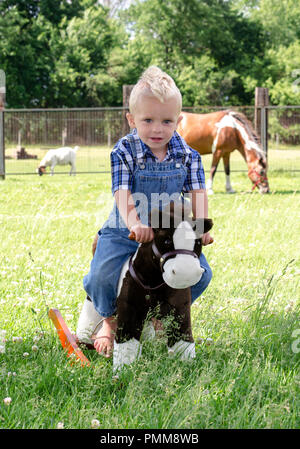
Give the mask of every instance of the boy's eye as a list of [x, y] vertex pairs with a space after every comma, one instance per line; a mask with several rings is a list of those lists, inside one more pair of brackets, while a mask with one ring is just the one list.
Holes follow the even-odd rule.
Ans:
[[164, 120], [165, 125], [166, 124], [169, 124], [173, 122], [170, 120]]
[[151, 123], [152, 120], [150, 119], [145, 119], [143, 120], [147, 123]]

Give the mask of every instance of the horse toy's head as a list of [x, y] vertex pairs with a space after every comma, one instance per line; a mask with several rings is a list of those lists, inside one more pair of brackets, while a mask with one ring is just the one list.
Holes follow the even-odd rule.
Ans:
[[253, 159], [248, 165], [249, 169], [248, 170], [248, 175], [253, 184], [252, 189], [253, 191], [257, 187], [260, 193], [269, 193], [269, 185], [267, 175], [267, 161], [265, 156], [261, 156], [261, 157]]
[[183, 289], [191, 286], [195, 284], [200, 280], [204, 270], [200, 265], [199, 259], [202, 249], [202, 235], [210, 230], [213, 225], [212, 220], [207, 218], [203, 219], [193, 219], [186, 216], [188, 209], [182, 206], [176, 207], [171, 203], [170, 211], [162, 211], [156, 210], [151, 212], [151, 225], [154, 231], [154, 240], [152, 243], [152, 250], [159, 263], [163, 279], [166, 284], [175, 289]]

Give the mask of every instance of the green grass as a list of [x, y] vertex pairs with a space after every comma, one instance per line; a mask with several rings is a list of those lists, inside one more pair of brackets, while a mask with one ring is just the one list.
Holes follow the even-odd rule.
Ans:
[[[224, 176], [218, 173], [215, 183], [215, 195], [209, 198], [210, 215], [214, 221], [214, 244], [204, 249], [213, 271], [213, 279], [209, 287], [192, 307], [192, 321], [197, 357], [191, 364], [168, 358], [165, 346], [159, 341], [144, 345], [142, 358], [133, 366], [125, 370], [117, 382], [112, 376], [112, 363], [91, 352], [85, 352], [92, 362], [92, 369], [73, 365], [66, 359], [52, 324], [46, 315], [49, 307], [58, 307], [71, 329], [75, 330], [80, 308], [85, 296], [82, 287], [82, 278], [87, 273], [91, 257], [91, 245], [94, 235], [105, 219], [112, 205], [109, 174], [66, 176], [10, 176], [0, 183], [0, 210], [1, 242], [0, 265], [0, 329], [6, 330], [6, 352], [0, 355], [0, 428], [55, 428], [62, 421], [65, 428], [90, 429], [92, 419], [99, 419], [101, 428], [154, 428], [165, 429], [240, 428], [299, 428], [299, 383], [300, 324], [299, 319], [299, 176], [274, 170], [270, 174], [271, 195], [251, 194], [251, 185], [245, 173], [233, 173], [232, 181], [237, 193], [229, 196], [224, 193]], [[3, 403], [6, 397], [12, 398], [10, 406]], [[13, 337], [22, 337], [22, 341], [15, 342]]]
[[[104, 146], [93, 147], [81, 146], [77, 153], [76, 160], [76, 164], [77, 172], [110, 172], [110, 167], [109, 148]], [[268, 155], [269, 172], [278, 171], [300, 171], [300, 146], [281, 147], [277, 149], [276, 145], [270, 141]], [[47, 148], [35, 145], [26, 146], [26, 150], [29, 154], [37, 156], [37, 159], [16, 160], [13, 156], [15, 152], [15, 147], [8, 145], [6, 147], [6, 161], [5, 159], [6, 172], [8, 175], [19, 174], [31, 174], [35, 173], [39, 162], [46, 153]], [[231, 155], [230, 161], [231, 171], [247, 171], [247, 165], [238, 151], [234, 151]], [[211, 155], [206, 155], [202, 157], [205, 170], [209, 173], [211, 162]], [[69, 173], [71, 167], [67, 166], [55, 166], [55, 173]], [[223, 164], [221, 160], [218, 169], [221, 173], [219, 176], [224, 176], [223, 171]], [[50, 170], [48, 166], [47, 170], [49, 174]]]

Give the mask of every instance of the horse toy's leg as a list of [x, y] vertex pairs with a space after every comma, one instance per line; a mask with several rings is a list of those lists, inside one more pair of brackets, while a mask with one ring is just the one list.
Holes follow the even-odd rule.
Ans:
[[128, 304], [125, 290], [124, 294], [120, 294], [117, 300], [117, 311], [118, 325], [115, 337], [113, 355], [113, 371], [116, 372], [123, 368], [124, 365], [129, 365], [140, 357], [142, 349], [142, 345], [140, 341], [146, 316], [148, 311], [146, 307], [144, 309], [139, 307], [136, 308], [135, 304]]
[[226, 192], [229, 193], [236, 193], [234, 189], [232, 188], [230, 180], [230, 153], [225, 153], [223, 156], [223, 161], [224, 169], [226, 180]]
[[169, 322], [167, 330], [168, 338], [168, 352], [170, 356], [178, 355], [183, 360], [190, 360], [196, 357], [195, 350], [195, 345], [192, 333], [191, 320], [191, 296], [190, 289], [176, 291], [172, 299], [172, 303], [177, 305], [174, 307], [166, 304], [161, 307], [163, 316], [171, 315], [171, 319]]

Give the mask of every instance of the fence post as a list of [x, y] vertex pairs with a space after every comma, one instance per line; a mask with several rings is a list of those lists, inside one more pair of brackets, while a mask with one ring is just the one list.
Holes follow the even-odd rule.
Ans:
[[123, 114], [123, 119], [122, 134], [123, 136], [129, 133], [129, 126], [126, 117], [126, 113], [128, 112], [129, 104], [129, 98], [134, 85], [123, 85], [123, 109], [124, 107]]
[[268, 88], [264, 88], [256, 87], [255, 92], [255, 129], [256, 133], [260, 135], [262, 147], [267, 157], [268, 153], [268, 116], [269, 96], [269, 92]]
[[4, 135], [4, 117], [5, 97], [6, 91], [5, 72], [2, 70], [0, 70], [0, 175], [4, 180], [5, 178], [5, 156]]

